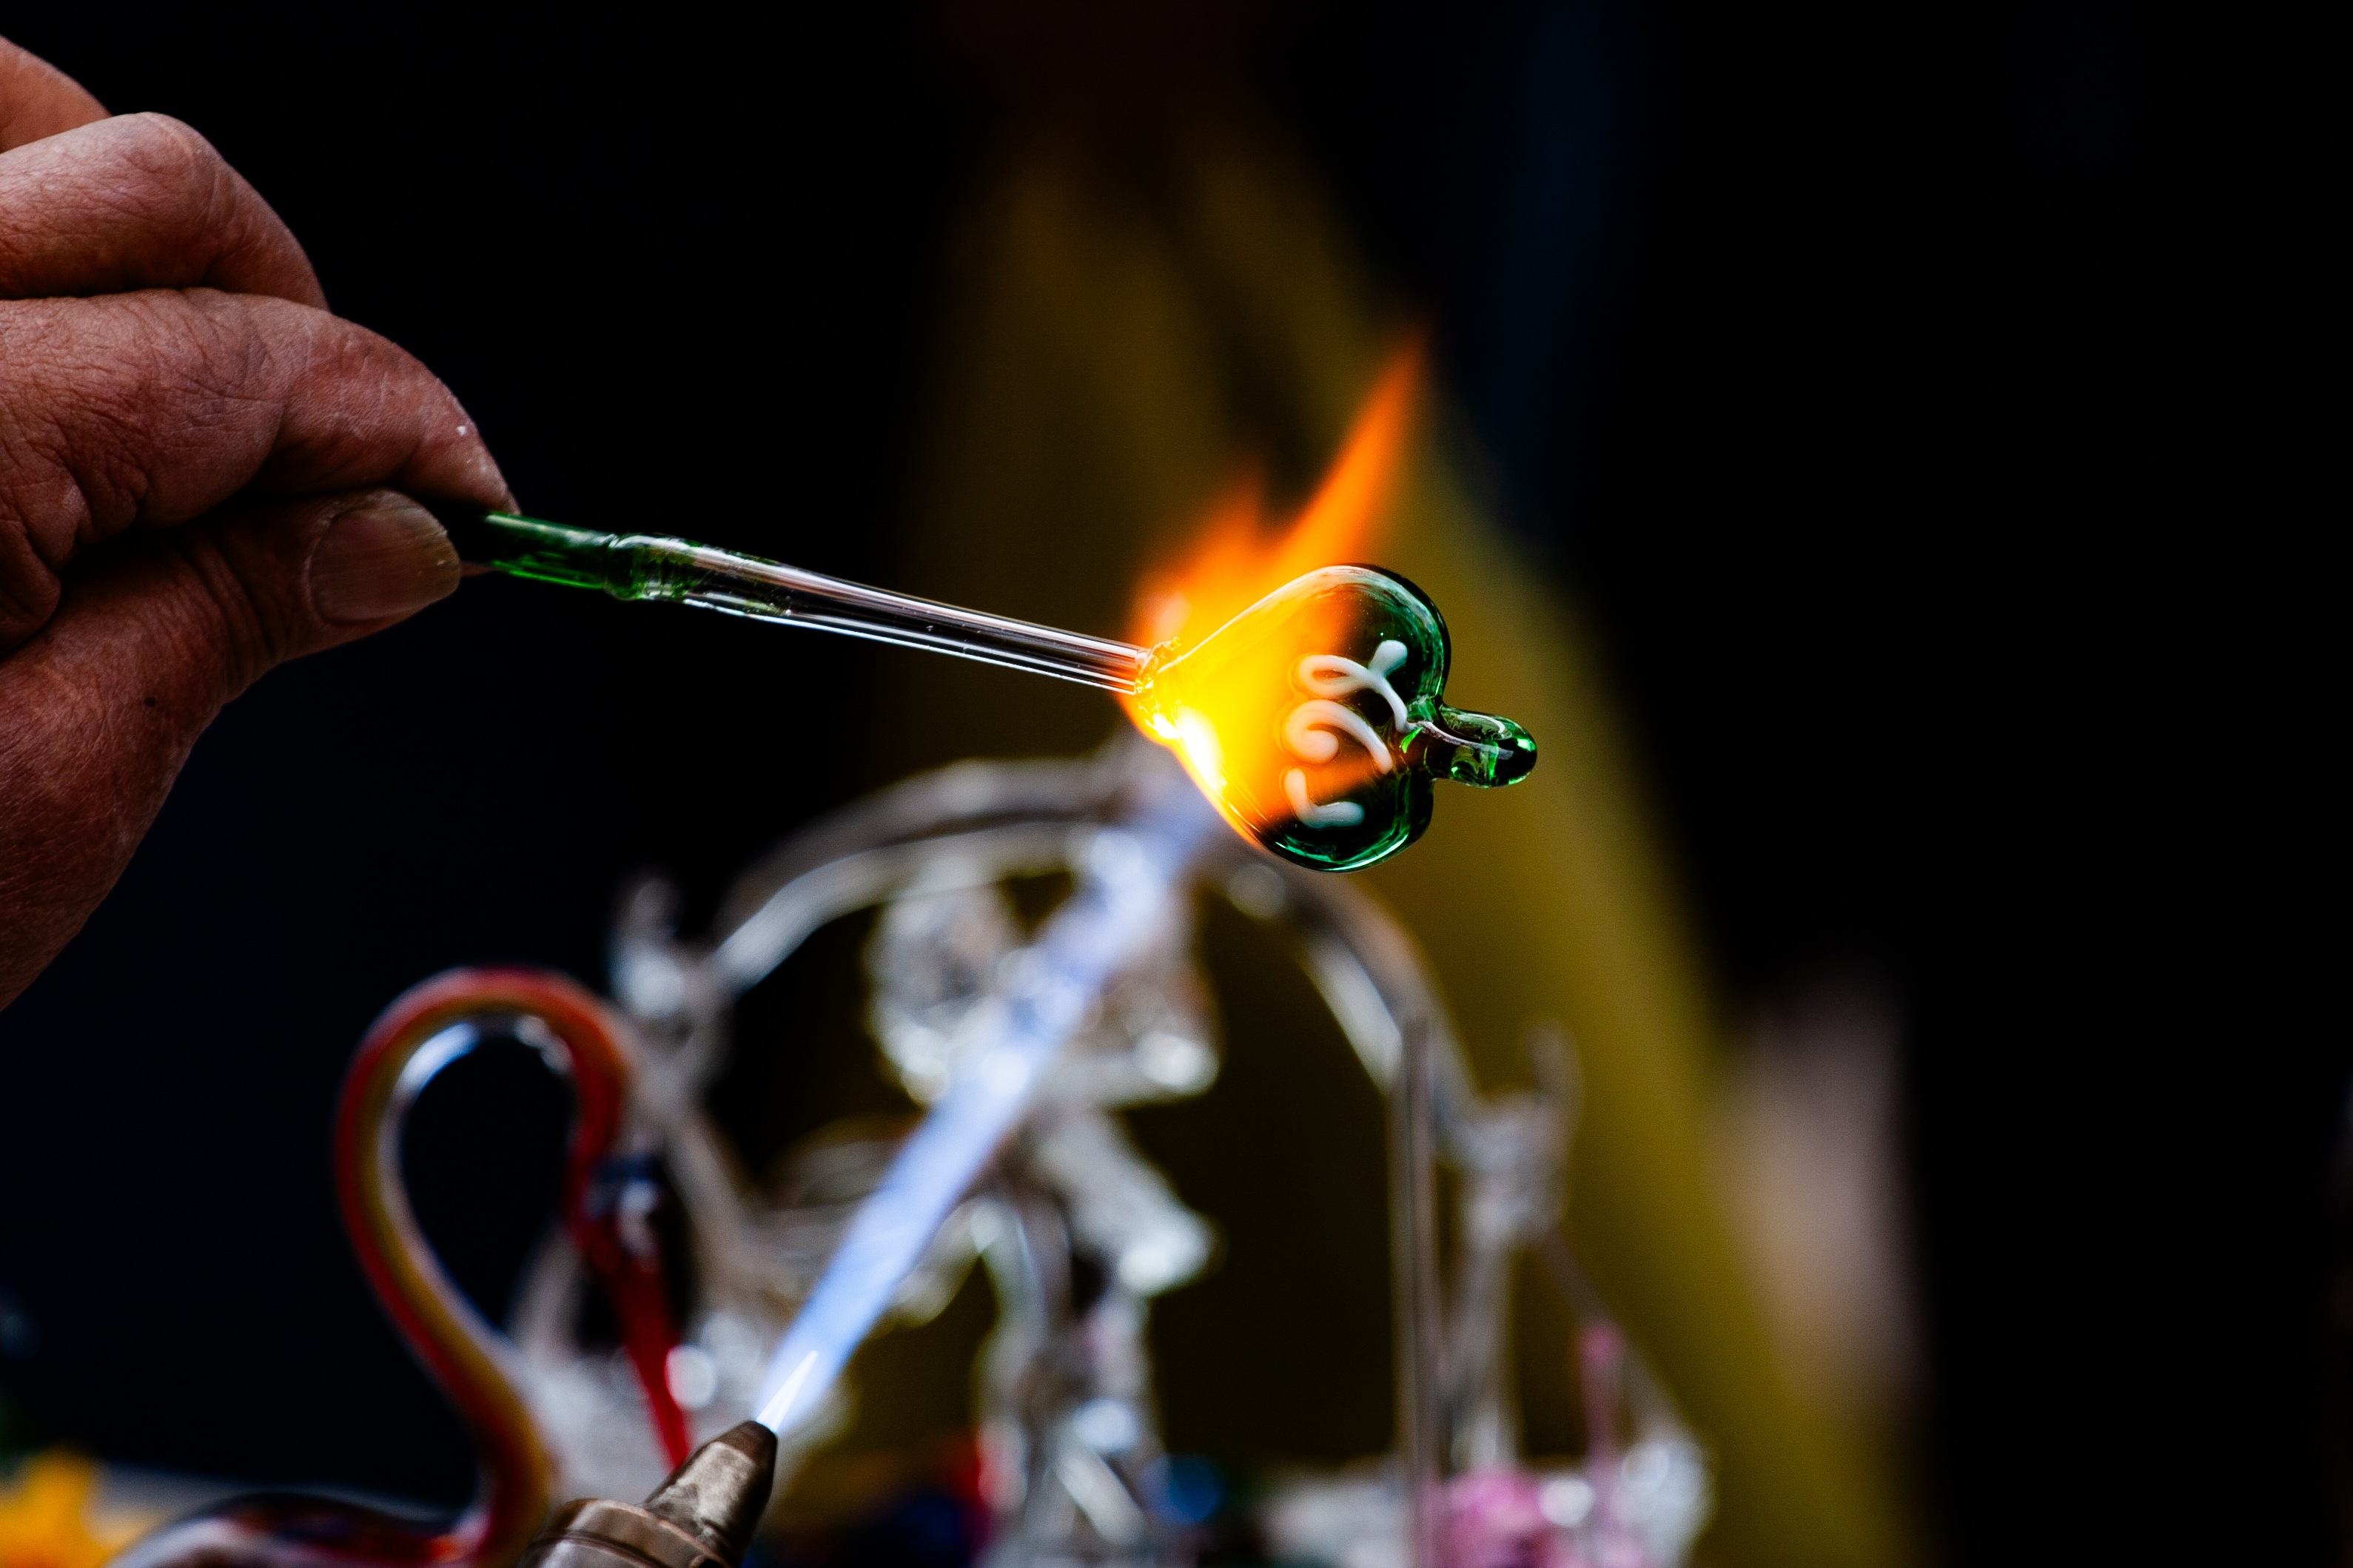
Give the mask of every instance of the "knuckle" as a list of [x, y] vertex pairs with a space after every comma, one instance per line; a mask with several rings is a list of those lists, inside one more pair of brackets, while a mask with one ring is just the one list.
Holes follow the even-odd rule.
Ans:
[[134, 217], [176, 237], [179, 246], [234, 243], [244, 220], [237, 175], [210, 142], [187, 123], [167, 115], [146, 112], [110, 123], [121, 126], [116, 158], [139, 178], [111, 183], [113, 196]]
[[453, 397], [420, 362], [380, 334], [313, 310], [300, 338], [301, 363], [286, 370], [291, 390], [287, 433], [290, 450], [307, 463], [318, 465], [314, 478], [323, 484], [380, 483], [406, 471], [442, 432], [461, 421]]
[[53, 153], [51, 198], [62, 197], [74, 212], [75, 231], [95, 247], [91, 256], [110, 279], [123, 271], [126, 255], [184, 246], [192, 221], [189, 169], [197, 157], [186, 139], [195, 133], [161, 115], [142, 114], [100, 121], [59, 142]]
[[275, 411], [284, 378], [280, 341], [285, 334], [281, 315], [301, 309], [262, 298], [234, 296], [208, 289], [142, 297], [142, 304], [158, 319], [160, 331], [172, 337], [184, 388], [211, 405], [239, 408], [259, 405]]
[[58, 327], [57, 311], [38, 306], [0, 305], [0, 517], [23, 536], [34, 557], [53, 570], [62, 566], [79, 544], [90, 539], [100, 522], [75, 462], [71, 426], [88, 391], [75, 374], [76, 356]]
[[212, 179], [229, 166], [207, 138], [185, 122], [169, 115], [152, 111], [122, 116], [110, 122], [125, 140], [125, 153], [148, 172], [199, 181]]
[[183, 657], [216, 665], [225, 677], [224, 691], [238, 692], [287, 656], [288, 630], [215, 540], [200, 529], [162, 536], [193, 614], [177, 619], [176, 632]]
[[185, 123], [164, 114], [136, 117], [148, 122], [132, 133], [163, 226], [177, 232], [180, 245], [198, 253], [206, 265], [189, 283], [217, 278], [237, 280], [224, 286], [264, 295], [278, 295], [315, 306], [325, 302], [301, 247], [278, 216], [208, 139]]
[[48, 622], [62, 596], [62, 584], [56, 568], [26, 520], [0, 498], [0, 653], [14, 647]]
[[195, 515], [242, 487], [265, 458], [280, 423], [271, 346], [227, 297], [152, 291], [98, 301], [52, 301], [16, 343], [26, 351], [7, 377], [23, 379], [22, 418], [0, 422], [0, 476], [16, 504], [47, 531], [69, 521], [50, 516], [69, 498], [82, 515], [71, 521], [85, 537], [103, 537], [138, 521], [175, 522]]

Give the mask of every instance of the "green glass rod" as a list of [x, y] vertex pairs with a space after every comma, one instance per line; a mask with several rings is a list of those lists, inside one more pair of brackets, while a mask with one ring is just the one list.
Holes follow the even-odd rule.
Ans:
[[512, 514], [436, 507], [465, 562], [522, 578], [603, 591], [618, 599], [669, 601], [779, 624], [807, 627], [1040, 674], [1121, 693], [1132, 693], [1149, 650], [1138, 647], [928, 601], [677, 538], [598, 532]]

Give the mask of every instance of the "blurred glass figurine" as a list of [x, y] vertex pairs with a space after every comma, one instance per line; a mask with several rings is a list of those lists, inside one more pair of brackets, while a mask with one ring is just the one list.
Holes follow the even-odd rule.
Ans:
[[[1296, 1484], [1271, 1499], [1261, 1522], [1287, 1558], [1348, 1568], [1420, 1563], [1427, 1568], [1675, 1568], [1708, 1511], [1706, 1462], [1578, 1276], [1556, 1229], [1576, 1079], [1565, 1045], [1537, 1042], [1538, 1092], [1481, 1100], [1411, 939], [1366, 893], [1189, 825], [1208, 816], [1163, 751], [1130, 737], [1079, 763], [961, 764], [885, 791], [798, 834], [741, 877], [704, 940], [677, 934], [674, 895], [649, 881], [625, 894], [612, 941], [612, 1005], [556, 976], [518, 970], [451, 971], [388, 1008], [353, 1061], [338, 1119], [337, 1162], [347, 1222], [378, 1298], [467, 1421], [483, 1462], [482, 1496], [440, 1531], [317, 1499], [253, 1499], [170, 1528], [132, 1549], [131, 1568], [242, 1563], [313, 1568], [422, 1563], [506, 1568], [561, 1496], [642, 1497], [686, 1450], [756, 1416], [781, 1436], [777, 1486], [840, 1425], [849, 1393], [831, 1378], [794, 1420], [776, 1416], [774, 1351], [792, 1340], [885, 1204], [931, 1218], [884, 1266], [875, 1313], [846, 1320], [850, 1335], [938, 1312], [976, 1260], [987, 1268], [999, 1310], [977, 1376], [989, 1568], [1187, 1568], [1198, 1533], [1169, 1496], [1145, 1334], [1152, 1299], [1198, 1275], [1214, 1238], [1125, 1134], [1119, 1108], [1200, 1093], [1219, 1070], [1208, 987], [1192, 958], [1195, 890], [1207, 888], [1285, 933], [1391, 1111], [1393, 1244], [1399, 1249], [1400, 1454], [1387, 1468]], [[444, 1275], [407, 1207], [398, 1162], [403, 1118], [436, 1073], [493, 1037], [531, 1046], [575, 1092], [560, 1229], [530, 1269], [510, 1340], [486, 1323]], [[825, 924], [867, 908], [880, 910], [867, 954], [871, 1032], [923, 1119], [905, 1140], [855, 1123], [811, 1142], [781, 1192], [751, 1187], [702, 1104], [733, 1049], [734, 1005]], [[904, 1207], [908, 1154], [1003, 1069], [1007, 1021], [1037, 1002], [1042, 935], [1024, 935], [1006, 889], [1012, 880], [1061, 874], [1075, 887], [1060, 910], [1108, 910], [1127, 939], [1080, 993], [1052, 993], [1067, 1027], [997, 1097], [1010, 1119], [972, 1179], [951, 1173], [934, 1211]], [[1519, 1458], [1507, 1284], [1514, 1258], [1534, 1247], [1579, 1316], [1589, 1451], [1574, 1468], [1537, 1473]], [[1438, 1225], [1428, 1206], [1433, 1153], [1462, 1173], [1451, 1312], [1409, 1279], [1436, 1279]], [[620, 1345], [592, 1343], [583, 1329], [591, 1288], [613, 1306]], [[681, 1272], [694, 1280], [681, 1321], [670, 1316]]]
[[[998, 1295], [1000, 1321], [983, 1355], [981, 1418], [995, 1563], [1187, 1563], [1189, 1532], [1154, 1489], [1160, 1451], [1145, 1337], [1150, 1298], [1191, 1279], [1209, 1251], [1209, 1231], [1134, 1148], [1114, 1114], [1119, 1106], [1199, 1092], [1218, 1070], [1206, 984], [1191, 962], [1190, 886], [1214, 888], [1255, 919], [1287, 925], [1370, 1077], [1393, 1091], [1405, 1040], [1418, 1033], [1431, 1054], [1436, 1148], [1464, 1174], [1453, 1310], [1439, 1331], [1451, 1371], [1428, 1401], [1453, 1479], [1440, 1506], [1454, 1560], [1506, 1563], [1480, 1542], [1541, 1542], [1535, 1561], [1662, 1568], [1682, 1563], [1708, 1510], [1705, 1460], [1580, 1282], [1592, 1449], [1576, 1469], [1538, 1474], [1520, 1462], [1506, 1289], [1512, 1259], [1528, 1248], [1574, 1272], [1556, 1228], [1575, 1095], [1572, 1062], [1562, 1042], [1536, 1042], [1540, 1093], [1480, 1101], [1409, 938], [1368, 898], [1345, 884], [1290, 869], [1222, 839], [1170, 889], [1144, 956], [1116, 971], [1093, 1016], [1045, 1074], [988, 1174], [944, 1224], [902, 1299], [933, 1310], [971, 1255], [986, 1259]], [[1002, 885], [1018, 878], [1087, 869], [1090, 844], [1158, 754], [1120, 745], [1083, 763], [964, 764], [902, 784], [798, 836], [741, 879], [706, 942], [684, 943], [667, 926], [668, 898], [641, 893], [615, 941], [615, 984], [654, 1058], [676, 1065], [678, 1088], [704, 1080], [724, 1057], [732, 1003], [824, 923], [861, 907], [882, 908], [868, 952], [871, 1025], [895, 1075], [916, 1102], [931, 1106], [962, 1070], [974, 1012], [997, 1006], [1024, 959], [1023, 936]], [[1396, 1480], [1311, 1501], [1303, 1492], [1269, 1514], [1278, 1542], [1311, 1560], [1317, 1543], [1281, 1524], [1305, 1512], [1349, 1516], [1342, 1535], [1386, 1537], [1384, 1562], [1405, 1562], [1405, 1498]], [[672, 1139], [699, 1140], [684, 1092], [663, 1113]]]

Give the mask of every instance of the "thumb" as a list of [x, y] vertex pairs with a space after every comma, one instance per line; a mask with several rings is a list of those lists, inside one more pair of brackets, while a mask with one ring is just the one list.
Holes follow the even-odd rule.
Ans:
[[0, 661], [0, 1007], [5, 1005], [66, 944], [120, 876], [198, 737], [226, 703], [273, 665], [380, 630], [455, 589], [459, 562], [442, 528], [420, 505], [392, 491], [235, 503], [192, 525], [130, 537], [74, 577], [56, 615], [33, 639]]

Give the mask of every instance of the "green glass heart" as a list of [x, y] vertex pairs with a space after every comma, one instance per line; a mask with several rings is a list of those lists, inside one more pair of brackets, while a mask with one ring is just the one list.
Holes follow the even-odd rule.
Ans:
[[1433, 775], [1480, 787], [1503, 787], [1527, 776], [1536, 759], [1535, 742], [1511, 720], [1444, 705], [1451, 645], [1443, 619], [1426, 595], [1402, 577], [1377, 568], [1347, 564], [1312, 572], [1265, 597], [1197, 643], [1154, 648], [1136, 683], [1132, 709], [1143, 727], [1179, 751], [1196, 779], [1228, 818], [1265, 848], [1293, 862], [1321, 870], [1353, 870], [1378, 862], [1412, 843], [1429, 826]]

